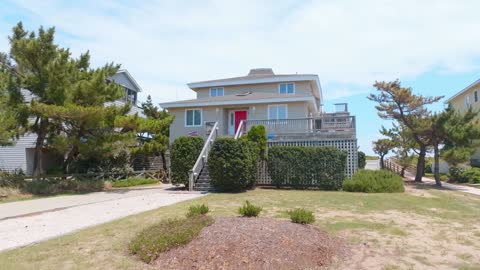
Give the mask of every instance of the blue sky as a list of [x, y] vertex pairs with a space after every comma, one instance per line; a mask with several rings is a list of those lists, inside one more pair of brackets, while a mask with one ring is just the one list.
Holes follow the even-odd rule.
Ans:
[[[366, 99], [375, 80], [392, 80], [399, 78], [405, 86], [410, 86], [418, 94], [451, 96], [479, 78], [480, 60], [480, 37], [477, 33], [480, 28], [480, 2], [471, 0], [427, 0], [381, 1], [377, 0], [267, 1], [135, 1], [118, 1], [0, 0], [0, 51], [8, 51], [8, 36], [17, 21], [23, 21], [27, 29], [36, 30], [39, 26], [56, 27], [58, 44], [70, 48], [74, 56], [90, 49], [93, 64], [98, 66], [111, 61], [122, 64], [137, 80], [144, 90], [142, 99], [149, 93], [157, 103], [175, 100], [194, 98], [194, 93], [186, 87], [187, 82], [244, 75], [253, 67], [272, 67], [276, 73], [318, 73], [322, 84], [326, 110], [333, 110], [333, 103], [348, 102], [350, 111], [357, 116], [358, 138], [361, 150], [371, 154], [371, 141], [379, 138], [378, 130], [382, 124], [389, 124], [377, 117], [374, 104]], [[444, 104], [438, 103], [432, 109], [441, 110]]]

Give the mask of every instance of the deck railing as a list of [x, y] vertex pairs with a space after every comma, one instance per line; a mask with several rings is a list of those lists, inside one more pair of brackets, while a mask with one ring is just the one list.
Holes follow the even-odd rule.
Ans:
[[201, 152], [198, 157], [195, 164], [192, 169], [189, 173], [189, 191], [192, 191], [195, 182], [204, 166], [207, 164], [208, 156], [210, 150], [214, 142], [218, 136], [218, 122], [215, 122], [209, 136], [208, 136], [207, 140], [206, 140]]
[[[355, 116], [332, 116], [328, 115], [326, 116], [322, 116], [306, 118], [288, 119], [262, 120], [246, 120], [244, 124], [248, 127], [259, 125], [265, 126], [267, 133], [309, 133], [334, 131], [351, 131], [355, 130]], [[239, 129], [237, 133], [241, 130]]]

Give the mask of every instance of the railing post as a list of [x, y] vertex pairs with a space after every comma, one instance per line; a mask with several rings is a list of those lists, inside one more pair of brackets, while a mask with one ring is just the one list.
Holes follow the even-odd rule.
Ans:
[[189, 184], [188, 189], [189, 191], [193, 191], [194, 174], [193, 170], [190, 170], [189, 173]]

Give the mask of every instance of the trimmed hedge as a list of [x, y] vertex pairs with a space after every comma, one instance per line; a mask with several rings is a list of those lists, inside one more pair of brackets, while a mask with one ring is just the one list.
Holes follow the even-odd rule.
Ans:
[[337, 190], [341, 188], [343, 182], [347, 159], [347, 152], [339, 150], [333, 147], [311, 147], [289, 146], [274, 146], [269, 148], [268, 153], [268, 172], [274, 185], [278, 187], [285, 186], [290, 186], [294, 188], [300, 188], [315, 187], [326, 190]]
[[480, 184], [480, 168], [470, 168], [461, 173], [461, 177], [462, 183]]
[[241, 137], [257, 144], [258, 149], [259, 153], [259, 157], [264, 160], [265, 159], [266, 159], [267, 146], [267, 142], [268, 138], [267, 137], [267, 133], [265, 128], [262, 124], [257, 126], [252, 126], [245, 137]]
[[246, 140], [236, 140], [232, 138], [218, 138], [214, 143], [209, 154], [208, 163], [209, 173], [211, 180], [210, 184], [214, 187], [222, 191], [241, 191], [253, 187], [256, 179], [258, 152], [257, 144]]
[[404, 184], [402, 178], [398, 175], [392, 172], [384, 170], [379, 170], [375, 171], [371, 170], [361, 170], [354, 174], [352, 178], [345, 181], [343, 185], [343, 191], [354, 192], [377, 193], [391, 193], [404, 192]]
[[204, 144], [204, 140], [200, 137], [195, 137], [183, 136], [175, 139], [173, 143], [170, 159], [171, 159], [171, 182], [174, 184], [184, 184], [187, 188], [189, 179], [189, 172], [194, 165], [202, 149]]

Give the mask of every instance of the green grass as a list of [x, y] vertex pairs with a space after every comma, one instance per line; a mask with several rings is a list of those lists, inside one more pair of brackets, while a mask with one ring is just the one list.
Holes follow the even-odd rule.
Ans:
[[[436, 230], [432, 221], [448, 226], [453, 223], [461, 225], [464, 230], [472, 224], [476, 224], [480, 215], [480, 200], [477, 196], [448, 191], [429, 190], [425, 192], [433, 196], [415, 196], [408, 193], [374, 194], [337, 192], [257, 189], [253, 191], [231, 194], [217, 193], [131, 216], [26, 247], [0, 253], [0, 265], [5, 269], [122, 269], [156, 269], [151, 265], [145, 264], [136, 257], [129, 254], [128, 247], [132, 239], [142, 231], [167, 219], [183, 218], [191, 205], [208, 204], [211, 216], [236, 216], [238, 208], [247, 200], [263, 207], [262, 216], [275, 217], [280, 214], [281, 218], [288, 218], [285, 211], [301, 208], [313, 210], [317, 218], [315, 225], [332, 232], [349, 233], [362, 243], [366, 241], [370, 243], [378, 242], [374, 246], [380, 250], [388, 248], [387, 241], [397, 238], [405, 233], [406, 237], [410, 237], [409, 229], [392, 222], [378, 219], [374, 216], [392, 212], [393, 222], [398, 217], [424, 222], [426, 227], [431, 226], [431, 230]], [[405, 243], [404, 250], [416, 250], [416, 246]], [[423, 255], [427, 257], [431, 249], [426, 249]], [[449, 248], [448, 252], [460, 253]], [[393, 265], [402, 263], [394, 260]], [[466, 264], [464, 270], [471, 266]], [[373, 236], [369, 232], [377, 232]], [[412, 251], [415, 256], [419, 254]]]
[[158, 183], [159, 181], [154, 179], [138, 178], [128, 178], [124, 180], [120, 180], [112, 182], [112, 187], [117, 187], [115, 188], [122, 187], [127, 187], [143, 185], [154, 184]]
[[186, 215], [187, 217], [191, 217], [197, 215], [204, 215], [208, 213], [209, 212], [209, 208], [207, 205], [203, 204], [198, 204], [200, 205], [194, 205], [190, 206], [187, 214]]
[[185, 245], [191, 241], [194, 237], [198, 235], [203, 228], [210, 225], [214, 222], [213, 218], [205, 215], [195, 215], [185, 219], [173, 219], [161, 221], [159, 223], [147, 228], [141, 232], [130, 242], [129, 247], [130, 252], [138, 257], [145, 262], [149, 263], [157, 258], [159, 254], [173, 248]]
[[366, 156], [366, 160], [379, 160], [379, 157], [377, 156]]

